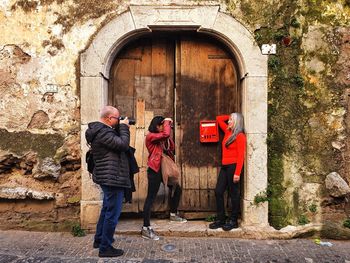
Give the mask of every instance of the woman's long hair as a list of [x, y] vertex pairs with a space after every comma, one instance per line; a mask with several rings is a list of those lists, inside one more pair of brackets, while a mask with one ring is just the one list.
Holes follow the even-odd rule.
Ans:
[[228, 139], [225, 144], [226, 147], [233, 143], [233, 142], [236, 138], [238, 134], [243, 132], [244, 134], [244, 123], [242, 114], [238, 113], [231, 113], [230, 117], [233, 119], [234, 123], [234, 125], [232, 129], [232, 134]]
[[155, 116], [151, 121], [149, 126], [148, 131], [152, 133], [158, 133], [158, 131], [157, 126], [161, 125], [165, 118], [162, 116]]

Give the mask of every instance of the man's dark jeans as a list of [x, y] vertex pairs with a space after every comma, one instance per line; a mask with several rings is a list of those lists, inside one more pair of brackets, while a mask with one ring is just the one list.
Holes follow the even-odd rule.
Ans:
[[113, 236], [115, 232], [115, 229], [120, 215], [122, 210], [122, 207], [124, 192], [123, 188], [114, 187], [108, 186], [101, 186], [104, 195], [103, 200], [103, 204], [100, 215], [99, 220], [97, 224], [95, 237], [95, 241], [99, 242], [100, 244], [99, 250], [102, 252], [106, 251], [108, 247], [111, 247], [114, 240]]

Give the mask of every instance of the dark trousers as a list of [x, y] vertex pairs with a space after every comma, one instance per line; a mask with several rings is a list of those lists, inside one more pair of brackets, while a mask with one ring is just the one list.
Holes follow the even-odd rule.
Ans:
[[240, 207], [240, 183], [233, 183], [233, 174], [236, 168], [236, 164], [232, 164], [230, 165], [223, 165], [221, 169], [218, 177], [215, 191], [217, 211], [217, 220], [225, 221], [224, 193], [228, 189], [231, 201], [232, 208], [231, 219], [233, 220], [237, 220]]
[[[147, 171], [148, 183], [148, 188], [147, 195], [144, 206], [143, 210], [144, 220], [144, 226], [146, 227], [150, 226], [151, 208], [158, 192], [160, 185], [162, 181], [162, 177], [161, 170], [158, 172], [156, 172], [150, 168], [149, 167]], [[170, 211], [172, 213], [176, 213], [179, 203], [182, 191], [180, 185], [175, 185], [177, 186], [169, 186], [170, 194], [170, 201], [169, 199]]]
[[97, 225], [96, 229], [95, 240], [101, 244], [99, 248], [101, 252], [105, 251], [109, 247], [111, 247], [114, 240], [113, 235], [114, 235], [116, 226], [120, 215], [122, 210], [122, 205], [123, 201], [124, 191], [122, 188], [118, 188], [109, 186], [101, 186], [104, 195], [103, 199], [103, 203], [99, 219]]

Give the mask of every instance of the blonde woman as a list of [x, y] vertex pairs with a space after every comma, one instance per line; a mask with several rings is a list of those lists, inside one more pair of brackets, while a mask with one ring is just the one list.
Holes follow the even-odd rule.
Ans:
[[[240, 199], [239, 182], [244, 162], [246, 147], [246, 136], [244, 132], [244, 127], [243, 116], [239, 113], [231, 113], [233, 114], [217, 116], [218, 125], [224, 133], [224, 137], [222, 143], [222, 166], [218, 177], [215, 191], [217, 211], [217, 220], [209, 225], [209, 229], [214, 229], [221, 228], [226, 231], [239, 227], [237, 222], [240, 204]], [[224, 195], [227, 188], [228, 188], [231, 200], [232, 208], [232, 213], [227, 223], [225, 220]]]

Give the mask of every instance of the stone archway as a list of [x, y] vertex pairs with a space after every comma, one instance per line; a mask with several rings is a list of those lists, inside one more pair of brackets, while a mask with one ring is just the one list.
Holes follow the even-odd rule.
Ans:
[[[107, 98], [109, 71], [115, 56], [124, 45], [132, 38], [156, 30], [174, 31], [181, 30], [195, 30], [204, 34], [211, 35], [225, 43], [237, 59], [239, 71], [242, 81], [242, 112], [245, 118], [245, 124], [247, 136], [247, 151], [246, 155], [243, 212], [242, 218], [244, 226], [268, 226], [268, 206], [267, 202], [257, 206], [253, 205], [254, 197], [261, 192], [266, 190], [267, 184], [267, 148], [266, 144], [267, 130], [267, 57], [262, 55], [259, 48], [255, 43], [253, 36], [244, 26], [233, 18], [219, 11], [219, 6], [130, 6], [129, 10], [118, 16], [107, 24], [99, 31], [86, 51], [81, 54], [81, 76], [80, 80], [81, 94], [81, 125], [82, 157], [87, 150], [84, 135], [88, 123], [99, 119], [99, 111], [102, 106], [107, 104]], [[82, 180], [81, 222], [84, 228], [90, 228], [95, 225], [98, 217], [101, 203], [101, 194], [99, 189], [91, 180], [84, 164], [83, 163]]]

